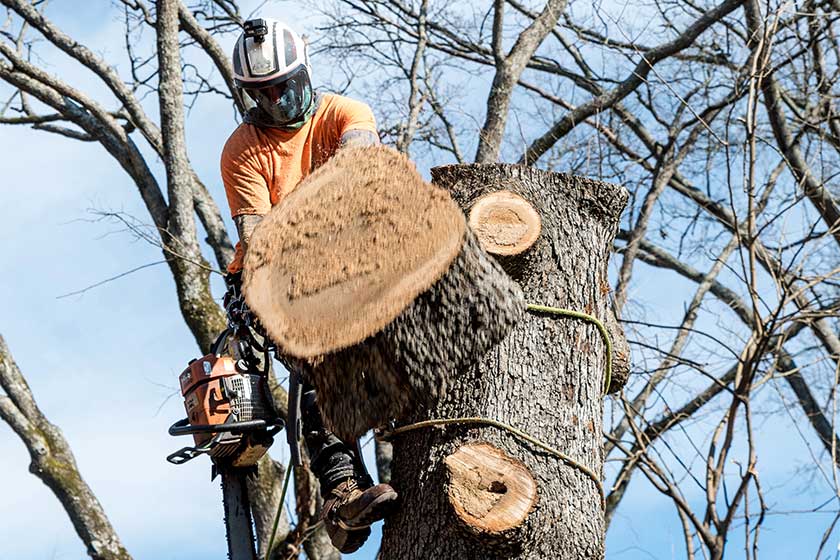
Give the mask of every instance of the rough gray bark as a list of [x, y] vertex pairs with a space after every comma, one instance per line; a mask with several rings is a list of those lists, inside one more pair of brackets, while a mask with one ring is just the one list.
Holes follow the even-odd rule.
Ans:
[[[508, 434], [492, 428], [467, 427], [417, 430], [395, 438], [392, 485], [402, 494], [402, 508], [385, 523], [381, 559], [550, 558], [590, 560], [604, 558], [604, 513], [598, 488], [588, 476]], [[580, 321], [527, 314], [506, 338], [473, 367], [460, 372], [442, 402], [417, 419], [480, 416], [506, 422], [558, 448], [599, 475], [603, 466], [602, 427], [602, 394], [606, 347], [594, 326]], [[584, 311], [602, 319], [609, 318], [607, 263], [619, 216], [628, 198], [626, 189], [600, 182], [510, 165], [463, 165], [432, 169], [433, 181], [450, 190], [458, 203], [466, 210], [477, 197], [491, 190], [510, 189], [530, 201], [543, 218], [543, 233], [530, 252], [527, 273], [519, 279], [528, 301]], [[486, 440], [525, 464], [537, 481], [538, 506], [503, 547], [473, 540], [456, 528], [446, 497], [443, 458], [464, 443]]]
[[167, 226], [162, 236], [166, 249], [168, 263], [173, 270], [182, 314], [203, 351], [207, 351], [220, 331], [225, 327], [224, 315], [212, 299], [209, 282], [209, 268], [201, 253], [193, 211], [193, 184], [194, 174], [187, 157], [184, 131], [183, 86], [181, 75], [180, 46], [178, 40], [179, 10], [180, 2], [176, 0], [157, 0], [157, 37], [159, 69], [159, 95], [164, 161], [166, 171], [168, 199], [169, 204]]
[[0, 395], [0, 418], [10, 425], [26, 446], [31, 456], [30, 472], [43, 481], [57, 497], [68, 515], [77, 533], [85, 545], [89, 556], [95, 560], [131, 560], [95, 495], [80, 474], [71, 449], [58, 427], [50, 423], [38, 407], [27, 383], [13, 359], [4, 339], [0, 335], [0, 387], [7, 396]]
[[384, 483], [390, 483], [392, 475], [391, 470], [391, 464], [393, 457], [393, 447], [391, 443], [386, 441], [381, 441], [377, 439], [375, 442], [375, 453], [376, 465], [379, 482]]
[[[261, 557], [265, 557], [273, 526], [274, 518], [280, 505], [280, 500], [285, 472], [284, 466], [271, 459], [267, 454], [258, 462], [256, 476], [249, 476], [247, 480], [247, 488], [255, 527], [257, 550]], [[272, 558], [264, 560], [284, 560], [287, 556], [287, 550], [281, 545], [289, 533], [290, 529], [286, 508], [282, 511], [275, 538]]]
[[[450, 389], [454, 372], [475, 360], [506, 335], [524, 312], [521, 291], [480, 247], [471, 231], [467, 230], [462, 249], [445, 274], [428, 290], [422, 294], [387, 327], [359, 344], [323, 357], [314, 365], [302, 361], [298, 364], [315, 386], [326, 425], [344, 441], [354, 441], [371, 428], [384, 425], [393, 418], [402, 419], [419, 407], [428, 406]], [[359, 372], [365, 372], [364, 378], [359, 378]]]

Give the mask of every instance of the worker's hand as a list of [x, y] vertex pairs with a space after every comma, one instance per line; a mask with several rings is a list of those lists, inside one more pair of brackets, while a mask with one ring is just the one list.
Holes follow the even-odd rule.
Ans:
[[224, 275], [224, 279], [227, 290], [225, 297], [225, 306], [227, 306], [227, 299], [230, 295], [234, 295], [238, 296], [241, 295], [242, 276], [242, 272], [240, 271], [235, 273], [228, 273]]
[[342, 135], [340, 139], [340, 148], [351, 148], [358, 147], [375, 146], [379, 144], [379, 137], [373, 132], [365, 130], [349, 130]]
[[242, 284], [241, 272], [230, 273], [225, 276], [225, 281], [227, 289], [223, 299], [223, 305], [231, 324], [234, 325], [243, 323], [245, 318], [244, 313], [250, 312], [244, 299], [241, 288]]

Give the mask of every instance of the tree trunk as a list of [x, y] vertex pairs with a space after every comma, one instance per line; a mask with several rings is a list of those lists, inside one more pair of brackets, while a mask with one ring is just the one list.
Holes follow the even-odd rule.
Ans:
[[184, 124], [180, 47], [178, 40], [178, 8], [181, 2], [174, 0], [157, 0], [157, 47], [159, 67], [159, 100], [163, 149], [163, 160], [166, 172], [168, 200], [167, 228], [161, 233], [167, 260], [175, 278], [177, 292], [182, 314], [202, 351], [207, 352], [218, 334], [226, 325], [224, 314], [212, 298], [209, 280], [210, 269], [203, 256], [198, 242], [194, 211], [194, 173], [187, 157]]
[[[488, 558], [547, 558], [591, 560], [604, 557], [604, 529], [602, 497], [598, 485], [585, 474], [504, 430], [472, 425], [414, 430], [395, 437], [392, 484], [403, 497], [400, 511], [385, 523], [380, 559], [385, 560]], [[572, 318], [527, 313], [507, 337], [474, 366], [459, 372], [444, 399], [426, 414], [414, 419], [482, 416], [510, 424], [560, 450], [600, 477], [603, 469], [602, 437], [602, 393], [606, 360], [604, 340], [592, 324]], [[607, 264], [619, 216], [629, 196], [623, 188], [584, 178], [555, 174], [525, 167], [493, 164], [448, 166], [431, 170], [434, 182], [448, 189], [466, 212], [481, 195], [506, 188], [533, 204], [543, 223], [539, 238], [516, 262], [517, 277], [529, 302], [587, 312], [612, 325], [613, 338], [619, 338], [608, 297]], [[498, 535], [466, 530], [450, 502], [453, 480], [447, 476], [445, 459], [467, 444], [486, 441], [529, 470], [536, 483], [536, 505], [521, 525], [510, 527]], [[486, 481], [484, 491], [504, 495], [507, 485]]]

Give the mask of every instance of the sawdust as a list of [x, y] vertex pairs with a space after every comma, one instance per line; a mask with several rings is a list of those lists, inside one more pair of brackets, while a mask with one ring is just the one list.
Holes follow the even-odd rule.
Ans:
[[384, 327], [444, 273], [462, 246], [466, 224], [462, 213], [446, 192], [425, 182], [408, 159], [388, 147], [344, 149], [304, 181], [263, 219], [254, 231], [244, 265], [244, 294], [272, 338], [290, 355], [301, 358], [311, 358], [356, 344]]

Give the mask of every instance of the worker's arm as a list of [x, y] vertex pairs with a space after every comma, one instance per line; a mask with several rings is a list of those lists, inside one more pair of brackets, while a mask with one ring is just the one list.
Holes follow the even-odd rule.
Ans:
[[363, 102], [340, 96], [334, 96], [332, 100], [334, 111], [335, 124], [340, 140], [340, 149], [347, 147], [359, 147], [374, 146], [380, 144], [374, 115], [370, 107]]
[[342, 135], [340, 141], [340, 148], [351, 147], [361, 147], [377, 145], [379, 144], [379, 139], [378, 135], [371, 131], [367, 130], [356, 129], [354, 130], [349, 130]]
[[243, 253], [247, 251], [251, 236], [256, 226], [262, 219], [263, 215], [251, 214], [242, 214], [234, 217], [233, 219], [237, 229], [240, 241], [242, 244]]
[[259, 157], [261, 147], [257, 144], [252, 136], [248, 134], [248, 129], [240, 127], [231, 137], [226, 144], [221, 157], [221, 173], [230, 210], [239, 235], [240, 241], [233, 261], [227, 269], [233, 273], [241, 269], [244, 255], [253, 230], [263, 215], [267, 214], [271, 207], [270, 194], [265, 172], [265, 166]]

